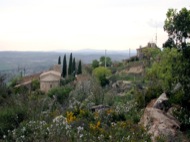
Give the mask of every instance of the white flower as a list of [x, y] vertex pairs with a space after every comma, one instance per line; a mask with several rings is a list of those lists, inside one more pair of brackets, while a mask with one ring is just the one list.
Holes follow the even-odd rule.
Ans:
[[81, 135], [78, 137], [82, 138], [83, 136], [83, 134], [79, 134]]
[[127, 140], [131, 139], [130, 138], [130, 135], [128, 135]]
[[84, 128], [80, 126], [78, 128], [77, 126], [78, 134], [84, 129]]
[[22, 130], [22, 132], [25, 132], [26, 131], [26, 127], [23, 127]]
[[6, 135], [3, 135], [4, 140], [6, 137]]

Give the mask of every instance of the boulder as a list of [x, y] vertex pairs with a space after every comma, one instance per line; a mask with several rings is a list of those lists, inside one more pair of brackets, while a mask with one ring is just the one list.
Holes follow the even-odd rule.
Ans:
[[180, 124], [178, 120], [170, 113], [167, 113], [168, 109], [168, 99], [165, 93], [163, 93], [157, 100], [153, 100], [149, 103], [145, 109], [144, 113], [140, 121], [140, 125], [141, 123], [147, 130], [150, 135], [151, 133], [151, 138], [153, 142], [156, 142], [156, 138], [162, 136], [163, 136], [171, 141], [175, 140], [175, 138], [178, 134], [180, 128]]
[[130, 89], [131, 87], [131, 82], [130, 81], [126, 81], [120, 80], [112, 84], [112, 88], [118, 92], [116, 93], [121, 93], [125, 92], [125, 91]]
[[170, 106], [168, 100], [166, 93], [161, 94], [160, 96], [153, 105], [153, 108], [156, 108], [161, 110], [166, 111], [168, 110]]

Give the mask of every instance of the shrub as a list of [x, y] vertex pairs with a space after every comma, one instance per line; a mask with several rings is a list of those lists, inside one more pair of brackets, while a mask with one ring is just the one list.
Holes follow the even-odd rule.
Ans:
[[109, 68], [102, 67], [98, 67], [93, 70], [93, 74], [99, 81], [101, 86], [103, 87], [109, 83], [109, 80], [106, 78], [111, 75], [111, 70], [107, 69]]
[[146, 106], [151, 100], [156, 98], [160, 96], [163, 92], [163, 91], [160, 85], [152, 85], [146, 88], [148, 89], [145, 90], [138, 90], [138, 88], [135, 92], [135, 98], [138, 105], [138, 107], [142, 108]]
[[51, 89], [48, 93], [48, 96], [52, 98], [55, 96], [57, 100], [60, 104], [62, 104], [67, 101], [67, 100], [69, 96], [69, 94], [71, 90], [71, 88], [59, 87]]
[[0, 111], [0, 138], [1, 138], [8, 133], [8, 131], [12, 130], [20, 125], [18, 124], [23, 121], [27, 116], [26, 108], [25, 110], [23, 106], [22, 108], [18, 106], [13, 106], [11, 107], [1, 108]]

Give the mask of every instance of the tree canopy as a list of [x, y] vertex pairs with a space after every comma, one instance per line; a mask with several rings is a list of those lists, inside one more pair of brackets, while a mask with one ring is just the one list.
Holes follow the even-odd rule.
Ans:
[[58, 62], [59, 66], [61, 63], [61, 57], [59, 55]]
[[173, 42], [175, 46], [174, 47], [180, 48], [185, 48], [187, 44], [186, 43], [186, 39], [190, 38], [190, 10], [185, 9], [187, 8], [182, 8], [178, 13], [176, 9], [169, 9], [166, 15], [166, 21], [165, 19], [164, 29], [168, 34], [169, 38], [163, 46], [166, 47], [171, 47], [171, 46], [167, 44], [169, 43], [173, 46]]
[[92, 61], [92, 68], [94, 69], [98, 67], [99, 67], [99, 61], [95, 59], [95, 60]]
[[102, 87], [103, 86], [104, 86], [109, 83], [108, 79], [106, 78], [109, 77], [111, 74], [111, 70], [107, 69], [109, 68], [102, 67], [98, 67], [93, 70], [93, 74], [99, 81]]
[[62, 77], [66, 77], [67, 75], [67, 67], [66, 54], [64, 56], [63, 62], [62, 73]]
[[70, 55], [69, 61], [68, 74], [69, 75], [71, 75], [73, 70], [72, 69], [72, 65], [73, 61], [72, 56], [72, 52]]
[[[111, 58], [110, 57], [107, 57], [105, 58], [105, 56], [102, 56], [100, 57], [100, 64], [101, 66], [105, 66], [105, 62], [106, 62], [106, 65], [107, 67], [110, 67], [112, 63]], [[106, 59], [106, 60], [105, 60]]]

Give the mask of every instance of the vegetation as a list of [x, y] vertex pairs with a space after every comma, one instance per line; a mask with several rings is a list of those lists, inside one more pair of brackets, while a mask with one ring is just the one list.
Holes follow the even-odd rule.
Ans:
[[74, 74], [76, 74], [76, 65], [75, 58], [73, 58], [72, 69]]
[[169, 9], [166, 15], [167, 16], [165, 21], [164, 30], [167, 31], [169, 38], [165, 44], [164, 43], [164, 47], [176, 47], [182, 49], [186, 47], [187, 45], [187, 43], [186, 42], [189, 37], [190, 31], [190, 10], [185, 9], [187, 8], [182, 8], [178, 13], [176, 9]]
[[69, 63], [68, 70], [68, 75], [71, 75], [72, 73], [72, 65], [73, 61], [72, 57], [72, 53], [70, 53]]
[[77, 74], [82, 74], [82, 63], [80, 59], [78, 66]]
[[97, 67], [99, 68], [95, 68], [93, 71], [93, 74], [99, 81], [102, 87], [103, 86], [104, 86], [108, 84], [109, 82], [107, 78], [108, 77], [111, 75], [111, 70], [107, 69], [109, 68], [101, 67]]
[[62, 73], [61, 75], [64, 79], [67, 75], [67, 67], [66, 54], [64, 56], [63, 62]]
[[[33, 79], [31, 89], [23, 88], [15, 88], [16, 80], [12, 81], [9, 86], [6, 85], [4, 76], [0, 74], [0, 141], [63, 141], [67, 142], [76, 141], [127, 141], [144, 141], [151, 142], [151, 137], [144, 127], [139, 124], [141, 118], [144, 110], [147, 105], [153, 99], [159, 97], [161, 93], [166, 92], [168, 98], [171, 106], [175, 108], [173, 113], [181, 124], [181, 130], [189, 139], [190, 117], [190, 76], [189, 78], [190, 70], [190, 48], [186, 42], [189, 37], [189, 22], [190, 16], [188, 10], [184, 8], [180, 11], [168, 10], [164, 28], [168, 33], [169, 39], [164, 45], [165, 48], [162, 51], [156, 48], [144, 48], [144, 58], [137, 61], [135, 56], [126, 62], [112, 62], [110, 57], [101, 57], [100, 61], [94, 60], [91, 65], [83, 69], [83, 74], [76, 78], [72, 74], [76, 69], [75, 57], [74, 59], [71, 52], [69, 61], [68, 72], [69, 76], [67, 78], [67, 69], [66, 54], [64, 57], [62, 75], [61, 86], [50, 90], [46, 95], [39, 90], [39, 81]], [[78, 64], [77, 74], [82, 74], [82, 66], [81, 59]], [[130, 69], [135, 67], [143, 70], [141, 72], [129, 71]], [[166, 141], [164, 136], [158, 136], [157, 141]], [[181, 26], [179, 20], [183, 21]], [[106, 62], [106, 67], [103, 66]]]
[[101, 56], [103, 57], [100, 57], [100, 64], [101, 66], [105, 66], [106, 64], [106, 67], [110, 67], [112, 64], [111, 58], [110, 57], [106, 57], [105, 59], [105, 56]]
[[58, 65], [62, 64], [61, 63], [61, 57], [59, 55], [58, 61]]
[[95, 60], [92, 61], [92, 68], [94, 69], [98, 67], [99, 67], [99, 61], [95, 59]]

